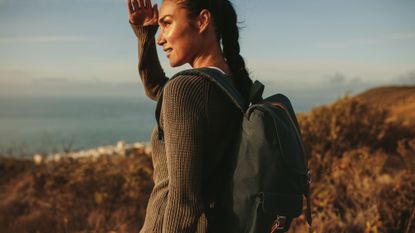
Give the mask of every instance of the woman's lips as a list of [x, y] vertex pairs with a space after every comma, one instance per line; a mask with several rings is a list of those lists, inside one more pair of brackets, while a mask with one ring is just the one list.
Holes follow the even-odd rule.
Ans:
[[165, 52], [167, 56], [171, 53], [172, 49], [170, 48], [166, 48], [168, 49], [164, 49]]

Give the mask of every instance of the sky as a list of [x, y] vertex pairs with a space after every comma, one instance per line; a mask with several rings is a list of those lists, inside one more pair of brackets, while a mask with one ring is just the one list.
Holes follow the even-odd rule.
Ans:
[[[415, 84], [415, 0], [285, 0], [232, 0], [239, 17], [241, 54], [245, 59], [252, 79], [262, 81], [266, 86], [266, 95], [278, 92], [288, 93], [298, 99], [315, 99], [316, 103], [328, 101], [348, 93], [354, 94], [371, 87], [396, 84]], [[124, 96], [143, 96], [143, 91], [137, 71], [137, 42], [128, 22], [128, 13], [125, 0], [0, 0], [0, 96], [14, 95], [19, 96], [101, 96], [105, 95]], [[191, 67], [170, 68], [162, 50], [158, 48], [159, 57], [167, 75], [170, 76], [179, 71]]]

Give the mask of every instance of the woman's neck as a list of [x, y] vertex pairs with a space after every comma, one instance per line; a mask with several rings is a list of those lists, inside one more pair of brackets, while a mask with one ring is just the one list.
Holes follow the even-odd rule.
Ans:
[[226, 62], [220, 49], [218, 45], [216, 46], [214, 45], [207, 48], [206, 47], [195, 58], [191, 64], [192, 68], [208, 67], [210, 66], [217, 67], [222, 70], [227, 74], [231, 74], [230, 69], [230, 68]]

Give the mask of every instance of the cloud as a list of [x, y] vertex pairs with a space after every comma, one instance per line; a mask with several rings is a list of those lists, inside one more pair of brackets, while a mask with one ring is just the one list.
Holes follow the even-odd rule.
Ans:
[[333, 74], [327, 74], [323, 75], [323, 81], [326, 81], [328, 84], [333, 85], [355, 85], [362, 82], [362, 78], [358, 76], [349, 78], [350, 77], [346, 77], [346, 75], [342, 73], [338, 72], [337, 72]]
[[37, 76], [33, 77], [24, 77], [14, 80], [10, 80], [6, 77], [0, 79], [0, 98], [4, 97], [23, 96], [70, 96], [74, 97], [79, 96], [108, 96], [117, 97], [138, 96], [145, 97], [144, 90], [141, 84], [136, 82], [112, 81], [103, 80], [98, 78], [90, 77], [83, 80], [73, 79], [66, 77]]
[[[297, 80], [304, 85], [315, 85], [324, 81], [326, 84], [328, 80], [322, 80], [322, 77], [328, 76], [332, 76], [336, 73], [340, 73], [350, 80], [347, 82], [358, 81], [359, 79], [362, 81], [376, 81], [376, 82], [389, 80], [406, 70], [413, 70], [413, 64], [398, 64], [366, 63], [349, 61], [347, 60], [340, 60], [302, 59], [261, 59], [263, 60], [255, 59], [251, 60], [247, 58], [247, 67], [252, 74], [252, 78], [262, 80], [266, 79], [273, 80], [280, 80], [291, 84]], [[337, 77], [338, 81], [342, 78]]]
[[36, 78], [32, 80], [38, 83], [39, 82], [40, 82], [52, 84], [65, 84], [70, 82], [71, 80], [67, 78], [61, 78], [49, 77], [46, 77], [42, 78]]
[[398, 33], [395, 33], [376, 37], [364, 38], [360, 38], [343, 41], [333, 42], [327, 42], [319, 43], [315, 44], [316, 47], [324, 49], [343, 49], [357, 46], [368, 45], [380, 44], [390, 42], [402, 41], [415, 39], [415, 32], [402, 32]]
[[335, 73], [331, 75], [325, 75], [313, 83], [305, 83], [297, 82], [299, 83], [274, 82], [266, 85], [266, 90], [264, 94], [264, 97], [270, 96], [276, 93], [282, 93], [290, 98], [295, 110], [301, 112], [307, 112], [313, 107], [332, 102], [341, 97], [347, 95], [355, 95], [368, 89], [378, 86], [382, 86], [382, 82], [370, 81], [364, 81], [357, 77], [352, 78], [340, 73]]
[[336, 74], [329, 75], [325, 75], [324, 78], [327, 79], [330, 84], [340, 84], [344, 83], [346, 79], [345, 75], [344, 75], [340, 73], [334, 73]]
[[404, 74], [398, 76], [398, 78], [399, 82], [405, 85], [415, 85], [415, 70], [411, 70], [413, 71], [410, 71]]
[[92, 42], [96, 41], [96, 39], [88, 37], [76, 36], [34, 36], [30, 37], [23, 36], [19, 37], [0, 37], [0, 44], [11, 44], [32, 43], [77, 43], [88, 42]]

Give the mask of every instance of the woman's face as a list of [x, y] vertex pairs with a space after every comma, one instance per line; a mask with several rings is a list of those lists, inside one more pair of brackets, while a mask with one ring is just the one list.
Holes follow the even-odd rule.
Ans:
[[159, 36], [157, 40], [157, 44], [163, 47], [171, 66], [174, 67], [188, 63], [192, 63], [198, 51], [197, 51], [200, 46], [198, 43], [199, 34], [196, 28], [192, 24], [188, 17], [188, 13], [186, 9], [177, 5], [176, 0], [164, 0], [161, 6], [159, 16], [159, 23], [160, 29]]

